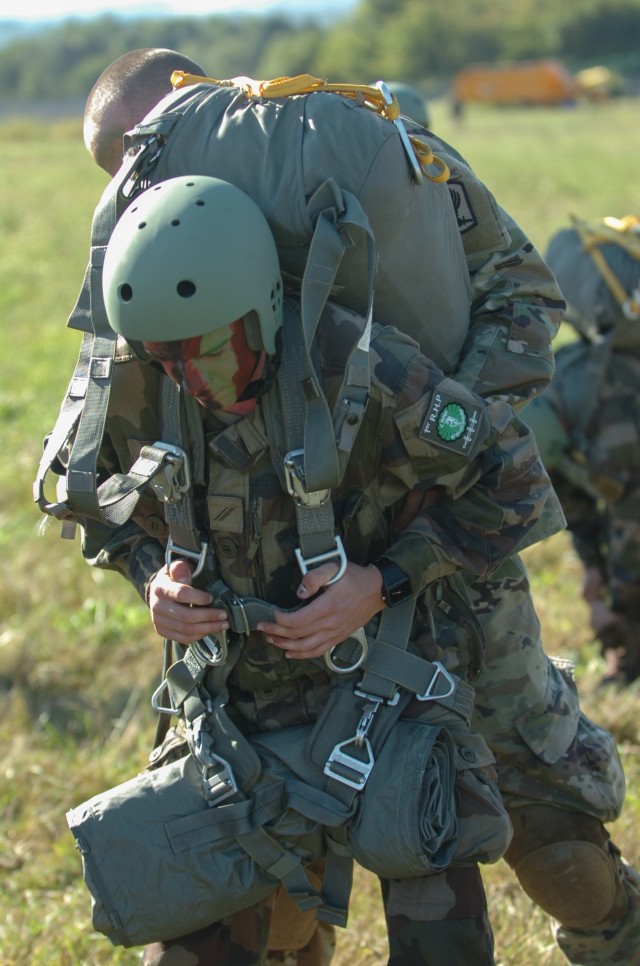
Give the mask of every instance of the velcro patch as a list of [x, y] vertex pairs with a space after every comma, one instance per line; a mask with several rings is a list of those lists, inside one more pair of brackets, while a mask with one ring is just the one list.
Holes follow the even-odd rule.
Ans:
[[458, 452], [470, 458], [474, 455], [480, 440], [478, 431], [481, 423], [481, 413], [478, 407], [470, 400], [436, 388], [433, 393], [427, 414], [420, 430], [420, 438], [445, 449]]
[[478, 220], [474, 211], [467, 191], [463, 183], [458, 181], [448, 180], [447, 187], [451, 197], [458, 226], [460, 233], [463, 234], [478, 225]]

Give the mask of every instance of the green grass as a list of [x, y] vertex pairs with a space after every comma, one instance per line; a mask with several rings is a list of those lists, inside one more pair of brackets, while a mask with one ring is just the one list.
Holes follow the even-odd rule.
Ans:
[[[144, 763], [156, 725], [148, 701], [160, 669], [160, 645], [134, 592], [115, 575], [94, 573], [81, 561], [78, 544], [59, 540], [57, 523], [39, 533], [41, 518], [32, 501], [31, 488], [45, 432], [51, 429], [77, 354], [79, 337], [64, 327], [81, 283], [87, 257], [92, 210], [107, 180], [83, 150], [79, 124], [37, 126], [25, 121], [0, 126], [0, 226], [4, 243], [0, 263], [0, 321], [3, 351], [0, 363], [0, 425], [3, 458], [0, 462], [0, 743], [3, 750], [0, 774], [0, 947], [3, 966], [91, 966], [138, 963], [138, 952], [117, 950], [90, 929], [88, 896], [79, 876], [79, 861], [64, 819], [67, 808], [131, 775]], [[460, 125], [451, 120], [445, 103], [433, 105], [434, 128], [465, 154], [502, 203], [521, 222], [540, 249], [573, 211], [587, 216], [620, 215], [637, 210], [637, 159], [640, 155], [637, 101], [621, 100], [610, 105], [562, 111], [470, 109]], [[640, 865], [640, 767], [636, 693], [600, 696], [595, 688], [603, 666], [587, 628], [585, 608], [579, 597], [580, 569], [564, 533], [526, 554], [548, 651], [574, 658], [585, 710], [616, 733], [627, 770], [628, 792], [625, 812], [613, 829], [615, 839], [629, 858]], [[548, 921], [522, 894], [503, 861], [485, 871], [499, 960], [502, 966], [558, 966], [563, 961], [552, 942]], [[377, 966], [386, 960], [386, 947], [376, 880], [359, 869], [352, 900], [350, 929], [340, 933], [336, 966]]]

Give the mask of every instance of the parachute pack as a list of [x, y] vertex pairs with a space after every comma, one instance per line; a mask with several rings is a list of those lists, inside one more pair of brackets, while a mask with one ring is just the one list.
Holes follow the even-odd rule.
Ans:
[[546, 256], [547, 262], [554, 273], [568, 304], [567, 319], [583, 336], [592, 341], [609, 332], [612, 346], [619, 348], [640, 348], [640, 219], [632, 214], [620, 219], [609, 217], [590, 221], [576, 217], [572, 218], [573, 227], [561, 230], [551, 240]]

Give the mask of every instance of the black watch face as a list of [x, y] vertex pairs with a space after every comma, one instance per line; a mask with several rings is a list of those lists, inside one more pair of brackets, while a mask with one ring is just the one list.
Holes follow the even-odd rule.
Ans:
[[396, 565], [390, 562], [386, 562], [382, 568], [384, 588], [384, 599], [388, 606], [392, 607], [402, 602], [412, 596], [412, 587], [411, 582], [407, 575]]

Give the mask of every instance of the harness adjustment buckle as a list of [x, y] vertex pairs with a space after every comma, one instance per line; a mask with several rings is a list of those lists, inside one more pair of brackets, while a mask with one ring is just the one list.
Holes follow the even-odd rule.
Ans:
[[[346, 674], [351, 673], [361, 666], [365, 660], [368, 654], [368, 643], [363, 626], [355, 631], [344, 641], [337, 644], [330, 648], [324, 655], [324, 661], [328, 668], [335, 673], [340, 674]], [[345, 641], [354, 639], [359, 645], [360, 653], [351, 665], [338, 665], [334, 659], [334, 653]], [[371, 700], [377, 700], [374, 695]]]
[[177, 545], [170, 536], [167, 543], [165, 554], [165, 562], [169, 567], [175, 556], [184, 557], [196, 561], [196, 566], [191, 576], [194, 578], [200, 574], [204, 567], [205, 562], [208, 549], [208, 542], [202, 541], [201, 546], [199, 551], [195, 551], [184, 548]]
[[197, 649], [198, 657], [208, 665], [214, 667], [218, 666], [226, 662], [228, 655], [228, 640], [227, 631], [221, 631], [218, 638], [211, 635], [205, 635], [197, 641], [192, 643], [191, 647]]
[[294, 552], [298, 563], [299, 568], [303, 576], [311, 569], [315, 566], [328, 561], [337, 559], [338, 563], [338, 571], [331, 579], [327, 581], [325, 587], [335, 583], [344, 575], [347, 565], [347, 558], [341, 538], [335, 534], [335, 547], [328, 551], [306, 558], [304, 557], [300, 548], [295, 548]]
[[[436, 667], [436, 671], [423, 694], [415, 694], [417, 700], [422, 702], [443, 700], [448, 698], [456, 691], [456, 682], [453, 677], [438, 660], [431, 663]], [[443, 678], [448, 686], [448, 690], [442, 693], [436, 693], [436, 687]]]

